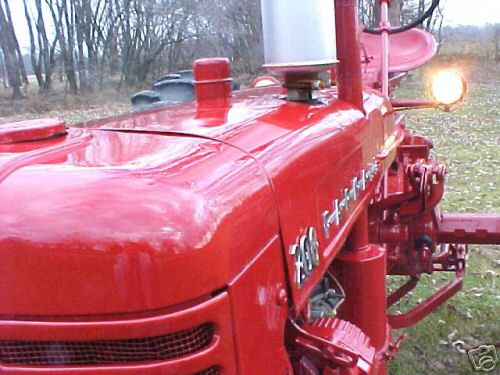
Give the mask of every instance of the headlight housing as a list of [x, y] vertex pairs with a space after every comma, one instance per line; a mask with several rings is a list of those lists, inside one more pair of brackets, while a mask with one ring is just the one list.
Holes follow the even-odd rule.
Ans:
[[467, 89], [467, 84], [463, 76], [457, 70], [444, 70], [438, 72], [433, 76], [430, 89], [433, 100], [438, 104], [443, 105], [448, 108], [462, 101], [466, 95]]

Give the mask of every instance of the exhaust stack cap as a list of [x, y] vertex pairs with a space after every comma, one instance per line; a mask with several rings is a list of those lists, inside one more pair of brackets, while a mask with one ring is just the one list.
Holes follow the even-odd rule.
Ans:
[[315, 73], [327, 70], [337, 62], [336, 50], [335, 17], [334, 0], [261, 0], [265, 57], [265, 67], [272, 72], [285, 77], [289, 74]]

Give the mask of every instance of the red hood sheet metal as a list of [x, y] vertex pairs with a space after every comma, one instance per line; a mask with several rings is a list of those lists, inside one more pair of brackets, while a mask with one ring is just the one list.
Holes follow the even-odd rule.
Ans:
[[[321, 100], [313, 104], [292, 103], [279, 99], [279, 87], [237, 92], [231, 106], [209, 111], [197, 109], [193, 103], [121, 116], [83, 124], [86, 130], [71, 129], [69, 137], [78, 137], [84, 132], [91, 132], [94, 138], [90, 146], [52, 163], [28, 167], [16, 172], [0, 184], [0, 263], [6, 266], [0, 270], [0, 315], [75, 315], [121, 313], [150, 310], [183, 303], [223, 287], [278, 233], [278, 209], [285, 249], [292, 245], [308, 226], [321, 227], [321, 212], [352, 177], [348, 171], [360, 171], [383, 145], [387, 133], [379, 109], [384, 101], [376, 94], [365, 94], [366, 115], [338, 99], [334, 89], [323, 91]], [[55, 141], [0, 148], [0, 161], [35, 147], [46, 146]], [[325, 266], [339, 249], [330, 241], [320, 238]], [[311, 285], [299, 290], [293, 289], [295, 302], [304, 303]], [[294, 264], [285, 250], [290, 278]], [[319, 281], [312, 277], [310, 284]]]
[[[0, 186], [0, 315], [34, 316], [38, 315], [49, 316], [124, 313], [151, 310], [179, 304], [211, 293], [221, 288], [249, 262], [258, 250], [265, 247], [278, 231], [275, 201], [266, 176], [252, 158], [233, 147], [217, 142], [201, 138], [103, 132], [95, 131], [90, 146], [52, 163], [25, 167], [9, 176]], [[0, 148], [0, 164], [14, 155]], [[69, 139], [78, 137], [87, 130], [70, 130]], [[255, 220], [255, 212], [263, 214], [259, 221]], [[34, 147], [25, 143], [21, 148]]]
[[[321, 216], [324, 210], [330, 209], [334, 199], [340, 199], [344, 188], [351, 186], [353, 180], [373, 159], [384, 147], [386, 141], [394, 137], [394, 117], [390, 110], [390, 105], [375, 92], [365, 92], [365, 114], [347, 103], [338, 100], [335, 88], [321, 91], [319, 100], [312, 103], [289, 102], [280, 97], [280, 87], [249, 90], [236, 93], [230, 107], [207, 111], [197, 108], [191, 104], [175, 107], [175, 111], [155, 110], [138, 114], [133, 117], [123, 117], [104, 122], [100, 121], [85, 125], [102, 129], [147, 132], [176, 132], [215, 139], [239, 148], [254, 158], [265, 171], [275, 192], [279, 214], [283, 250], [296, 313], [304, 305], [315, 284], [341, 248], [349, 229], [346, 225], [339, 229], [329, 239], [323, 236]], [[320, 267], [300, 289], [294, 283], [295, 263], [288, 250], [311, 227], [315, 228], [320, 237]], [[344, 220], [350, 227], [359, 213], [360, 201], [353, 205]], [[256, 220], [260, 220], [260, 215], [256, 214]]]

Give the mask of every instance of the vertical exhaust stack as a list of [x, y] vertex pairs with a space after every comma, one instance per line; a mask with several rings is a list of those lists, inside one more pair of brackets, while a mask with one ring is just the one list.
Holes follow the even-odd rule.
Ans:
[[321, 88], [322, 84], [319, 76], [321, 72], [328, 71], [337, 61], [336, 46], [335, 9], [333, 0], [261, 0], [265, 56], [265, 67], [272, 72], [280, 75], [284, 82], [284, 87], [288, 89], [288, 99], [296, 101], [306, 101], [314, 99], [314, 90]]
[[336, 26], [338, 35], [337, 42], [337, 51], [340, 62], [337, 67], [337, 82], [339, 99], [350, 103], [359, 109], [364, 112], [361, 70], [361, 60], [359, 34], [359, 25], [357, 13], [357, 0], [335, 0]]

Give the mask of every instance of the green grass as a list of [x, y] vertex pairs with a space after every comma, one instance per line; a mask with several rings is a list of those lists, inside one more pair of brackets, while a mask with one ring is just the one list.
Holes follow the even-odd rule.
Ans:
[[[451, 113], [432, 110], [413, 111], [408, 117], [407, 125], [413, 132], [431, 138], [434, 143], [434, 155], [448, 165], [447, 190], [441, 206], [443, 211], [474, 212], [500, 212], [500, 195], [497, 190], [500, 183], [500, 88], [499, 76], [492, 72], [491, 80], [470, 84], [470, 90], [464, 103]], [[403, 375], [422, 374], [470, 374], [474, 372], [464, 351], [482, 344], [500, 344], [500, 279], [496, 260], [500, 259], [500, 248], [494, 246], [470, 247], [467, 265], [467, 274], [464, 289], [419, 324], [402, 332], [394, 331], [394, 337], [404, 332], [407, 336], [397, 357], [390, 365], [390, 373]], [[423, 276], [419, 285], [409, 296], [393, 307], [393, 311], [405, 311], [443, 285], [450, 278], [444, 274], [436, 273], [431, 276]], [[408, 98], [422, 97], [424, 91], [421, 84], [406, 81], [398, 92], [398, 96]], [[394, 277], [389, 280], [390, 288], [402, 282], [401, 278]], [[498, 65], [492, 67], [493, 72], [498, 71]], [[500, 372], [500, 365], [496, 371]]]

